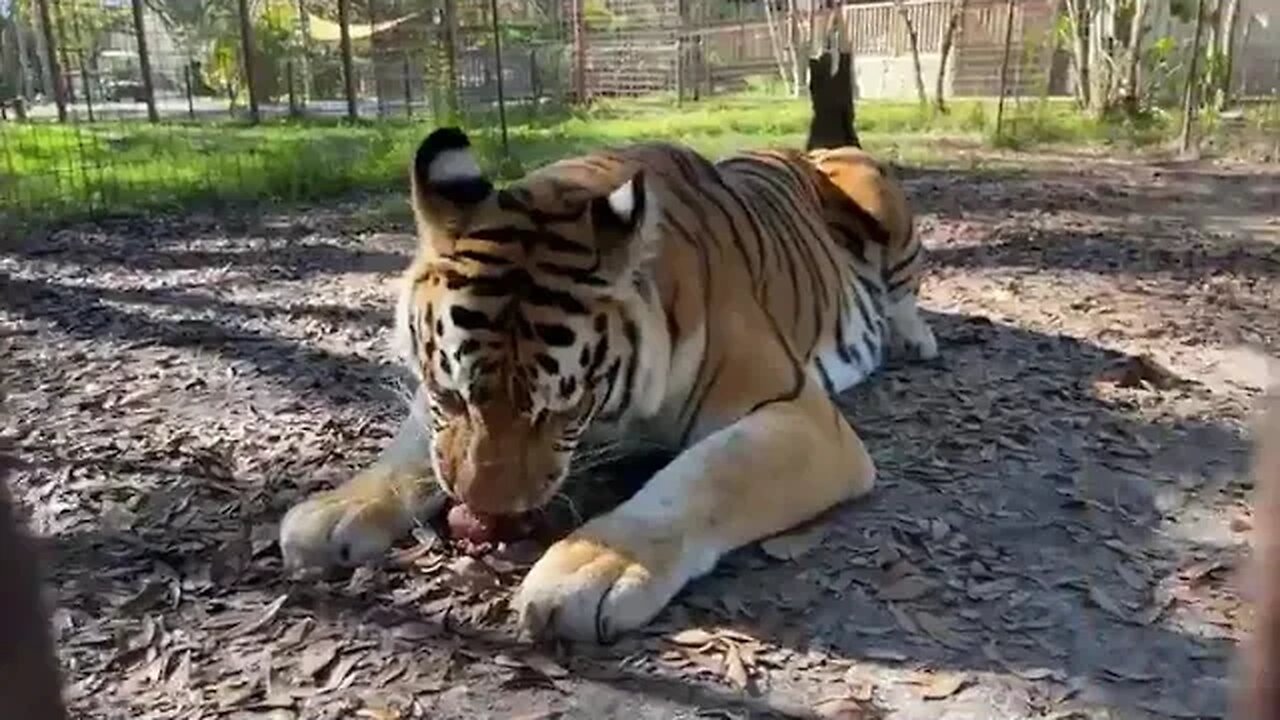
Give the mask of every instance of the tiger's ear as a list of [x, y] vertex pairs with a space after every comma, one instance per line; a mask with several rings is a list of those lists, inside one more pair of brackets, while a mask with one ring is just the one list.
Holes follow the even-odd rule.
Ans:
[[611, 282], [625, 281], [646, 261], [656, 253], [656, 241], [646, 229], [646, 219], [653, 209], [642, 170], [638, 172], [606, 195], [598, 196], [592, 200], [590, 210], [595, 241], [600, 260], [600, 273]]
[[475, 209], [493, 194], [493, 185], [483, 174], [471, 151], [469, 137], [461, 130], [453, 126], [434, 130], [418, 146], [410, 172], [412, 187], [411, 201], [421, 240], [438, 253], [447, 253], [462, 232]]

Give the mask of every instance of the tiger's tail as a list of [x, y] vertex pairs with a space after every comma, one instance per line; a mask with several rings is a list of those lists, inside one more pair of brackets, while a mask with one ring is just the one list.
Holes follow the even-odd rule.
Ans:
[[[827, 48], [817, 57], [809, 59], [809, 77], [808, 84], [812, 114], [806, 146], [806, 150], [861, 147], [855, 128], [852, 65], [852, 51], [841, 31], [843, 24], [836, 21], [827, 37]], [[832, 67], [832, 54], [830, 47], [832, 35], [839, 36], [838, 60], [833, 74]]]

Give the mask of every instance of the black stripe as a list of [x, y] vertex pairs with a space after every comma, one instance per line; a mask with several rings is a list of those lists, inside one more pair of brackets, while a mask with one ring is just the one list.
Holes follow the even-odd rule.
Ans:
[[814, 361], [815, 365], [818, 370], [822, 380], [824, 388], [829, 395], [834, 396], [836, 392], [834, 385], [820, 357], [815, 357]]
[[922, 248], [921, 244], [916, 244], [913, 248], [911, 252], [906, 258], [901, 260], [887, 271], [887, 275], [891, 277], [895, 275], [905, 268], [920, 256]]
[[533, 327], [540, 339], [548, 345], [554, 347], [567, 347], [573, 345], [576, 339], [574, 332], [566, 326], [558, 324], [538, 323], [534, 322]]
[[523, 299], [531, 305], [543, 307], [556, 307], [568, 314], [575, 315], [585, 315], [589, 312], [587, 307], [573, 295], [568, 292], [544, 287], [533, 283], [526, 289]]
[[587, 269], [576, 268], [569, 266], [546, 262], [537, 262], [536, 267], [541, 271], [571, 280], [576, 283], [596, 287], [605, 287], [610, 284], [606, 279], [594, 274], [599, 265], [598, 261], [593, 268]]
[[441, 257], [448, 260], [457, 260], [462, 259], [491, 265], [502, 266], [507, 266], [511, 264], [511, 261], [500, 256], [480, 251], [468, 250], [459, 250]]
[[482, 312], [474, 311], [459, 305], [452, 305], [450, 309], [450, 318], [454, 325], [465, 330], [477, 330], [492, 329], [493, 324], [490, 318]]
[[631, 405], [634, 383], [638, 366], [639, 352], [639, 334], [637, 325], [629, 318], [624, 318], [623, 331], [628, 344], [627, 352], [629, 353], [622, 391], [622, 397], [615, 410], [619, 414], [625, 413]]

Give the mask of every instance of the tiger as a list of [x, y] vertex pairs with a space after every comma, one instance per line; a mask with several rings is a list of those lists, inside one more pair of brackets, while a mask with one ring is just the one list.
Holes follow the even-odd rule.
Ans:
[[917, 307], [925, 260], [904, 189], [887, 169], [858, 147], [742, 151], [714, 162], [680, 143], [652, 141], [599, 150], [545, 165], [500, 188], [482, 172], [465, 131], [443, 126], [422, 139], [410, 164], [410, 197], [418, 238], [415, 257], [404, 272], [395, 314], [394, 343], [417, 383], [413, 404], [395, 436], [374, 461], [343, 484], [293, 505], [281, 522], [279, 541], [287, 568], [354, 566], [379, 560], [440, 492], [480, 514], [507, 515], [544, 507], [560, 489], [579, 450], [604, 439], [639, 439], [671, 449], [674, 457], [625, 502], [586, 521], [541, 553], [514, 590], [511, 603], [521, 634], [604, 644], [650, 623], [689, 582], [710, 572], [728, 552], [811, 521], [829, 508], [872, 491], [877, 471], [865, 445], [836, 404], [835, 396], [867, 379], [895, 356], [922, 361], [938, 356], [937, 340]]

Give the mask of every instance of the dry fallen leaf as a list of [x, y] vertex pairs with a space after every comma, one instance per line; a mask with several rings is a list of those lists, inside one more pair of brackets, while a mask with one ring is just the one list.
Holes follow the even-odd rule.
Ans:
[[911, 634], [918, 634], [920, 630], [916, 623], [911, 617], [909, 613], [899, 607], [894, 603], [890, 602], [887, 607], [900, 627]]
[[1173, 594], [1163, 590], [1157, 589], [1154, 595], [1151, 605], [1138, 616], [1137, 622], [1145, 626], [1150, 625], [1154, 622], [1174, 603], [1175, 599]]
[[968, 675], [963, 673], [946, 673], [944, 674], [935, 674], [924, 687], [921, 694], [924, 699], [929, 700], [945, 699], [959, 692], [969, 680]]
[[884, 600], [899, 601], [905, 601], [917, 599], [929, 592], [935, 586], [932, 582], [917, 575], [908, 575], [879, 590], [879, 597]]
[[356, 652], [342, 657], [334, 666], [325, 685], [321, 688], [322, 692], [326, 692], [344, 687], [354, 678], [351, 674], [354, 669], [364, 658], [365, 652]]
[[865, 658], [873, 660], [896, 662], [903, 662], [907, 660], [907, 656], [901, 652], [886, 648], [869, 647], [861, 653]]
[[729, 642], [724, 657], [724, 667], [723, 672], [726, 679], [736, 688], [740, 690], [745, 689], [748, 683], [748, 676], [737, 645]]
[[265, 607], [259, 615], [235, 627], [228, 633], [228, 637], [233, 638], [250, 634], [268, 625], [273, 621], [289, 598], [289, 593], [281, 595]]
[[691, 647], [697, 647], [702, 646], [715, 640], [717, 636], [703, 629], [695, 628], [691, 628], [680, 632], [667, 638], [669, 641], [679, 645]]
[[[822, 699], [815, 703], [813, 713], [823, 720], [879, 720], [883, 715], [879, 708], [868, 702], [861, 701], [852, 697], [847, 696]], [[807, 714], [803, 717], [813, 717]]]
[[915, 614], [915, 620], [922, 631], [941, 644], [952, 649], [965, 649], [970, 645], [965, 637], [956, 632], [945, 618], [923, 611]]
[[341, 644], [339, 640], [325, 639], [312, 643], [305, 648], [299, 661], [298, 670], [303, 677], [313, 678], [327, 667], [336, 658]]
[[761, 549], [770, 556], [780, 560], [795, 560], [806, 554], [819, 545], [826, 535], [826, 527], [819, 525], [805, 531], [774, 536], [763, 540], [760, 544]]
[[1097, 606], [1116, 618], [1123, 621], [1129, 621], [1129, 616], [1109, 594], [1097, 585], [1090, 585], [1089, 590], [1089, 595], [1091, 599]]
[[365, 718], [369, 720], [401, 720], [404, 716], [400, 710], [393, 708], [384, 708], [366, 707], [357, 711], [355, 715], [359, 718]]

